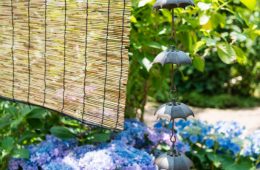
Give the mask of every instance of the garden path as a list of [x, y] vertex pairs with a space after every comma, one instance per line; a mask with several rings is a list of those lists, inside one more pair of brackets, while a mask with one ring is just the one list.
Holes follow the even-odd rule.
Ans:
[[[200, 108], [192, 107], [193, 112], [194, 111], [195, 115], [195, 119], [198, 119], [206, 121], [210, 123], [214, 123], [218, 121], [236, 121], [245, 126], [247, 130], [246, 133], [251, 133], [251, 132], [256, 130], [260, 130], [260, 107], [241, 109], [236, 109], [238, 108], [230, 109], [224, 109], [204, 108]], [[149, 126], [152, 126], [156, 120], [156, 118], [154, 115], [155, 110], [158, 106], [159, 104], [158, 103], [154, 103], [148, 102], [145, 108], [145, 112], [144, 119], [145, 123]]]

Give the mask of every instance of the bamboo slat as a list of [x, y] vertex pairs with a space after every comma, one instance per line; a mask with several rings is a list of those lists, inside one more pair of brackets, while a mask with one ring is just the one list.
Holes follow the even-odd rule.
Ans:
[[57, 111], [85, 123], [119, 130], [123, 130], [125, 103], [127, 77], [128, 75], [128, 53], [127, 48], [129, 41], [128, 37], [130, 28], [129, 17], [130, 19], [130, 1], [122, 0], [1, 0], [0, 7], [0, 97], [37, 105]]

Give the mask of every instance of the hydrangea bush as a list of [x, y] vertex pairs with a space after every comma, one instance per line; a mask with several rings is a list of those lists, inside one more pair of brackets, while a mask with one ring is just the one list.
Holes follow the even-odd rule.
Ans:
[[[128, 170], [133, 169], [137, 170], [141, 169], [152, 170], [157, 168], [154, 162], [155, 157], [161, 153], [169, 150], [171, 146], [170, 138], [172, 125], [165, 121], [158, 121], [153, 128], [149, 128], [139, 121], [133, 120], [126, 120], [125, 125], [125, 130], [119, 133], [114, 134], [110, 142], [95, 144], [97, 145], [79, 145], [76, 139], [62, 140], [53, 136], [47, 136], [46, 140], [36, 145], [29, 145], [27, 148], [30, 154], [29, 159], [20, 159], [14, 158], [9, 161], [9, 170], [16, 170], [21, 169], [32, 170], [42, 169], [47, 170], [77, 170], [124, 169]], [[196, 120], [185, 121], [181, 120], [176, 123], [178, 139], [176, 143], [176, 149], [180, 152], [185, 153], [191, 158], [198, 169], [212, 169], [212, 167], [220, 169], [239, 169], [243, 170], [253, 168], [259, 163], [260, 145], [260, 130], [246, 137], [244, 134], [245, 129], [236, 122], [219, 122], [214, 125], [210, 125], [204, 122]]]
[[[236, 170], [255, 169], [256, 165], [259, 165], [260, 161], [260, 131], [258, 130], [248, 136], [245, 136], [246, 129], [235, 121], [229, 122], [220, 121], [213, 125], [207, 123], [199, 120], [191, 120], [185, 121], [180, 119], [176, 124], [179, 139], [184, 142], [188, 143], [191, 148], [189, 154], [196, 166], [200, 169], [212, 169], [212, 167], [225, 169]], [[172, 125], [166, 121], [161, 120], [155, 124], [155, 127], [164, 127], [170, 129]]]

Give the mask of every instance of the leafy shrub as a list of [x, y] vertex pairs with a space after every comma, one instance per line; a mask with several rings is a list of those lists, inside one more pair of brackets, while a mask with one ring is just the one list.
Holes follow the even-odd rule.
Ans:
[[184, 102], [193, 106], [203, 107], [218, 108], [226, 108], [243, 107], [245, 108], [259, 106], [260, 100], [259, 98], [247, 97], [234, 95], [224, 94], [219, 94], [211, 96], [212, 95], [206, 95], [200, 94], [196, 92], [192, 92], [192, 93], [185, 94], [179, 98], [182, 98], [183, 102]]
[[[226, 122], [220, 121], [213, 125], [207, 123], [202, 121], [197, 120], [193, 120], [185, 121], [181, 120], [176, 123], [176, 125], [180, 139], [189, 144], [190, 148], [189, 156], [191, 157], [197, 169], [212, 169], [213, 166], [216, 169], [220, 169], [229, 170], [234, 169], [238, 170], [253, 169], [260, 163], [260, 131], [256, 131], [252, 134], [246, 137], [245, 136], [245, 128], [236, 122]], [[171, 125], [164, 121], [161, 121], [156, 124], [156, 126], [162, 126], [167, 128], [171, 128]]]

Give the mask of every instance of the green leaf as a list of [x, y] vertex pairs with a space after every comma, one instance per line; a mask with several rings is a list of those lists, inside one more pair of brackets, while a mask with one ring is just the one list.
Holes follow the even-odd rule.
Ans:
[[21, 109], [22, 116], [23, 115], [25, 116], [31, 112], [31, 107], [26, 105], [24, 105]]
[[196, 54], [199, 50], [205, 46], [206, 42], [204, 41], [200, 41], [196, 42], [196, 44], [194, 46], [193, 50], [193, 54]]
[[205, 156], [206, 154], [205, 150], [200, 149], [196, 148], [197, 149], [191, 152], [193, 156], [196, 156], [200, 161], [201, 162], [203, 163], [207, 161]]
[[1, 142], [1, 147], [8, 152], [9, 152], [13, 149], [15, 141], [14, 140], [12, 137], [5, 137]]
[[252, 161], [251, 161], [248, 159], [243, 159], [239, 158], [241, 159], [237, 162], [230, 164], [231, 163], [227, 164], [223, 163], [223, 169], [226, 170], [251, 170], [255, 169], [254, 165], [253, 165]]
[[4, 129], [6, 127], [10, 124], [11, 124], [11, 119], [9, 116], [7, 117], [0, 118], [0, 129]]
[[32, 129], [42, 129], [44, 125], [42, 120], [40, 119], [33, 118], [29, 118], [28, 120], [27, 118], [27, 121]]
[[11, 115], [16, 115], [18, 113], [18, 109], [17, 108], [13, 106], [9, 106], [6, 110], [8, 111], [6, 112], [13, 114]]
[[60, 126], [55, 126], [50, 129], [51, 134], [52, 134], [57, 137], [64, 139], [69, 139], [74, 137], [74, 135], [68, 128]]
[[136, 20], [135, 16], [131, 15], [130, 19], [131, 23], [137, 23], [137, 18]]
[[161, 44], [160, 44], [156, 42], [150, 42], [146, 43], [147, 46], [152, 48], [161, 49]]
[[208, 159], [212, 161], [215, 167], [219, 168], [221, 166], [221, 162], [222, 160], [221, 156], [217, 155], [216, 153], [210, 152], [208, 154], [207, 152], [207, 157], [210, 158]]
[[218, 24], [221, 28], [224, 28], [226, 24], [226, 19], [225, 15], [221, 15], [220, 13], [216, 13], [212, 15], [211, 20], [214, 27], [215, 28], [217, 28]]
[[236, 59], [236, 55], [235, 51], [230, 44], [226, 43], [221, 43], [217, 44], [217, 52], [219, 57], [224, 63], [229, 64], [233, 63]]
[[234, 51], [235, 50], [237, 58], [238, 63], [241, 64], [246, 64], [247, 63], [247, 59], [246, 55], [242, 50], [242, 49], [237, 46], [233, 46]]
[[184, 33], [183, 31], [179, 37], [183, 44], [188, 50], [190, 52], [194, 51], [193, 50], [192, 47], [193, 49], [193, 41], [192, 36], [193, 38], [193, 32], [191, 31], [185, 31]]
[[14, 158], [18, 158], [29, 159], [29, 151], [27, 149], [21, 148], [22, 149], [17, 149], [13, 151], [12, 155]]
[[256, 7], [256, 2], [258, 1], [254, 0], [241, 0], [241, 2], [251, 10], [254, 10]]
[[41, 119], [45, 118], [46, 114], [46, 110], [41, 108], [35, 108], [37, 109], [33, 109], [27, 116], [27, 118]]
[[196, 56], [195, 56], [193, 60], [193, 66], [199, 71], [203, 72], [205, 68], [205, 60], [200, 57]]
[[112, 134], [108, 133], [96, 133], [98, 134], [93, 134], [91, 141], [92, 142], [96, 142], [101, 143], [99, 142], [103, 143], [101, 142], [106, 142], [110, 140], [110, 135]]
[[206, 45], [209, 47], [217, 46], [216, 45], [217, 40], [215, 39], [207, 38], [205, 39], [206, 41]]
[[15, 129], [18, 128], [19, 124], [20, 126], [22, 122], [23, 122], [24, 118], [21, 114], [20, 117], [19, 117], [16, 119], [12, 121], [11, 125], [11, 129]]
[[18, 143], [21, 143], [25, 141], [25, 140], [29, 140], [33, 138], [35, 138], [41, 136], [41, 134], [32, 132], [31, 131], [27, 131], [25, 132], [21, 135], [21, 136], [18, 141]]

